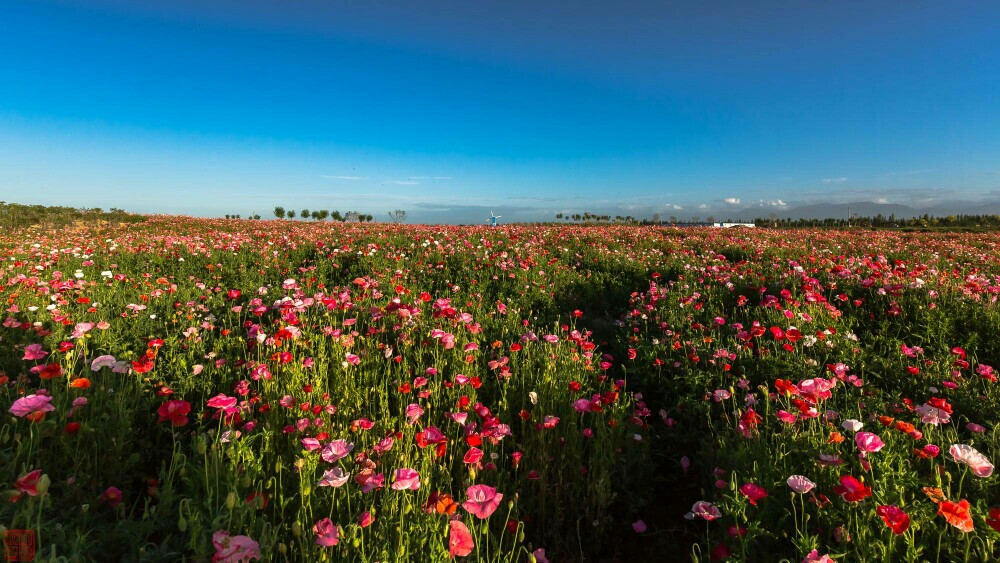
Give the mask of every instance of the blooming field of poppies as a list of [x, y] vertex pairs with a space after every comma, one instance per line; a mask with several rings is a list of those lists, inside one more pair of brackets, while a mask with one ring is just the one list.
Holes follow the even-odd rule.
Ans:
[[994, 560], [999, 555], [1000, 491], [993, 467], [1000, 425], [1000, 238], [992, 235], [866, 231], [685, 229], [617, 226], [446, 227], [150, 217], [143, 223], [1, 233], [3, 320], [0, 330], [0, 490], [0, 530], [35, 530], [39, 556], [89, 560], [294, 560], [406, 561], [463, 558], [486, 561], [746, 560], [847, 561]]

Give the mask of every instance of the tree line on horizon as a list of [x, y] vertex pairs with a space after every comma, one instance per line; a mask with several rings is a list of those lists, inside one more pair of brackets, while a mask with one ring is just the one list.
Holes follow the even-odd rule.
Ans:
[[374, 220], [374, 216], [370, 214], [365, 214], [355, 211], [342, 212], [338, 210], [322, 210], [320, 209], [310, 210], [306, 207], [297, 213], [294, 209], [287, 210], [281, 206], [276, 206], [273, 211], [275, 217], [279, 219], [294, 219], [297, 217], [304, 219], [310, 219], [318, 221], [323, 221], [329, 218], [334, 221], [345, 222], [370, 222]]
[[771, 217], [754, 219], [755, 224], [760, 227], [783, 228], [845, 228], [849, 227], [872, 228], [932, 229], [1000, 229], [1000, 214], [965, 214], [941, 216], [934, 216], [927, 214], [915, 217], [898, 218], [893, 214], [886, 216], [878, 214], [870, 217], [855, 216], [850, 218], [796, 219]]

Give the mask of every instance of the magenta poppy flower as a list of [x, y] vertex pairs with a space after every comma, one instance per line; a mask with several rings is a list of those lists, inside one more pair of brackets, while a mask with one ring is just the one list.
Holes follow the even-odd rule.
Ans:
[[235, 407], [238, 401], [235, 397], [230, 397], [224, 394], [219, 394], [207, 401], [207, 406], [214, 408], [225, 409], [231, 409]]
[[757, 506], [757, 501], [769, 496], [764, 488], [756, 484], [747, 482], [743, 484], [739, 489], [742, 494], [747, 497], [751, 505]]
[[22, 359], [27, 361], [32, 360], [39, 360], [45, 358], [49, 353], [43, 349], [42, 345], [37, 343], [28, 345], [25, 348], [24, 355]]
[[99, 496], [99, 501], [107, 503], [112, 508], [116, 507], [123, 501], [123, 494], [121, 490], [114, 486], [110, 486]]
[[462, 505], [464, 509], [481, 519], [486, 519], [497, 509], [503, 497], [496, 489], [487, 485], [475, 485], [469, 487], [466, 492], [468, 498]]
[[863, 452], [868, 453], [872, 453], [880, 451], [884, 447], [884, 443], [876, 434], [869, 432], [858, 432], [855, 436], [855, 441], [859, 449]]
[[797, 417], [793, 414], [784, 410], [779, 410], [776, 415], [778, 419], [782, 422], [786, 424], [795, 424]]
[[38, 413], [52, 412], [56, 409], [51, 404], [52, 398], [47, 395], [43, 395], [31, 394], [16, 400], [9, 409], [9, 412], [15, 416], [22, 418]]
[[453, 558], [457, 556], [467, 556], [472, 552], [475, 546], [471, 533], [466, 525], [461, 520], [451, 520], [449, 524], [449, 555]]
[[394, 482], [392, 483], [391, 488], [395, 490], [416, 490], [420, 488], [420, 476], [418, 472], [411, 468], [396, 469]]
[[899, 535], [905, 533], [910, 524], [910, 518], [901, 508], [891, 505], [882, 505], [877, 507], [876, 513], [881, 517], [887, 526], [891, 529], [893, 533]]
[[315, 523], [313, 527], [313, 531], [316, 536], [315, 544], [324, 547], [336, 546], [339, 542], [339, 527], [332, 522], [330, 518], [323, 518]]

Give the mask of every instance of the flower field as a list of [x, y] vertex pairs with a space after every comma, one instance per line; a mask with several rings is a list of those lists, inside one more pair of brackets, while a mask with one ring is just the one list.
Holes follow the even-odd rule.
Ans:
[[647, 227], [458, 227], [153, 218], [118, 228], [97, 225], [0, 233], [4, 312], [0, 334], [0, 530], [35, 530], [39, 559], [244, 561], [251, 560], [433, 561], [454, 558], [487, 561], [747, 560], [846, 561], [995, 560], [1000, 554], [1000, 488], [994, 469], [1000, 425], [1000, 239], [993, 235], [873, 231], [676, 229]]

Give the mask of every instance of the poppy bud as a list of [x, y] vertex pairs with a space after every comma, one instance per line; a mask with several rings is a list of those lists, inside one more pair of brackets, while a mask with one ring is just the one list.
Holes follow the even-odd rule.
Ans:
[[226, 498], [225, 503], [227, 509], [232, 510], [235, 506], [237, 498], [235, 492], [229, 492]]
[[186, 519], [182, 516], [180, 516], [178, 520], [178, 530], [181, 532], [185, 532], [187, 528], [187, 523]]
[[40, 495], [46, 494], [51, 482], [47, 474], [43, 474], [39, 480], [37, 484], [37, 489]]

